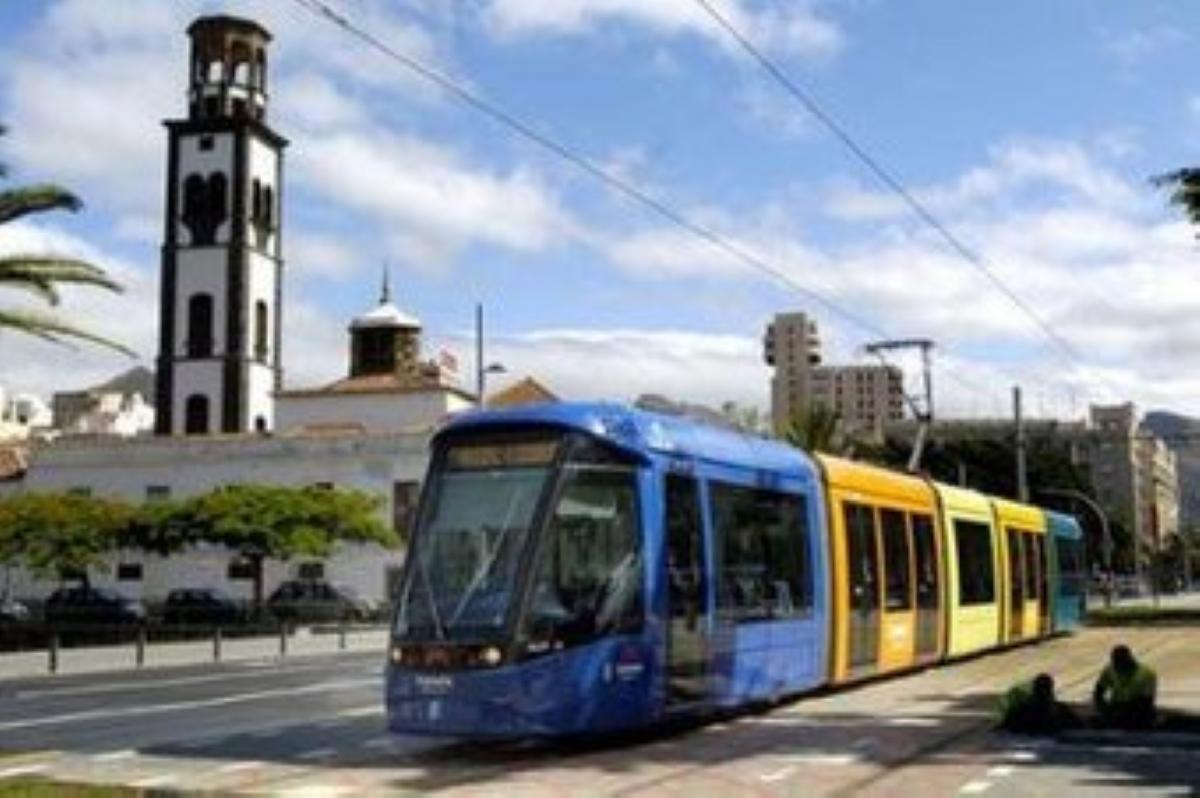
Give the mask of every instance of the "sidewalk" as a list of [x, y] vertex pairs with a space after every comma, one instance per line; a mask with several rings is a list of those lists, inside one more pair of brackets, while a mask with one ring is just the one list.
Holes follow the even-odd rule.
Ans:
[[[343, 650], [357, 652], [377, 651], [382, 659], [387, 649], [388, 628], [346, 631], [344, 639], [337, 632], [316, 634], [307, 627], [298, 627], [286, 640], [286, 650], [281, 652], [281, 639], [278, 635], [241, 638], [223, 638], [220, 647], [220, 662], [266, 660], [336, 653]], [[138, 669], [136, 643], [130, 642], [126, 644], [59, 649], [57, 671], [59, 675], [83, 674]], [[145, 647], [142, 669], [187, 665], [201, 665], [214, 662], [214, 642], [210, 639], [193, 641], [148, 643]], [[44, 650], [0, 654], [0, 681], [49, 675], [49, 651]]]

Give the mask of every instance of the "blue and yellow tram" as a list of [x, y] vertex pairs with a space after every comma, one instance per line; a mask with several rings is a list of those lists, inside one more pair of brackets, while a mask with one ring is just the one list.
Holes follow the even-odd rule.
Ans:
[[[394, 731], [467, 736], [541, 736], [605, 732], [802, 693], [824, 685], [920, 666], [959, 654], [1038, 637], [1079, 622], [1062, 592], [1083, 561], [1043, 542], [1078, 539], [1072, 519], [849, 461], [811, 457], [791, 447], [684, 419], [611, 405], [563, 403], [469, 414], [451, 421], [436, 438], [397, 601], [386, 686], [389, 725]], [[1019, 556], [1014, 560], [1003, 536], [1006, 524], [1019, 526]], [[1021, 635], [1013, 637], [1012, 603], [1018, 596]], [[1010, 563], [1017, 563], [1020, 594], [1010, 590]]]

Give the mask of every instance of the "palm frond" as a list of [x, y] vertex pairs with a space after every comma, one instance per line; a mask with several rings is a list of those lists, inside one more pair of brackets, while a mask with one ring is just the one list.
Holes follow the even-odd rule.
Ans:
[[135, 352], [122, 344], [79, 328], [50, 315], [31, 311], [0, 308], [0, 330], [11, 330], [68, 346], [68, 340], [75, 339], [101, 345], [122, 353], [132, 358], [138, 357]]
[[50, 184], [36, 184], [0, 192], [0, 224], [16, 219], [28, 214], [58, 209], [77, 211], [82, 208], [82, 201], [75, 195], [63, 188]]
[[60, 298], [54, 284], [80, 284], [103, 288], [116, 293], [122, 292], [124, 288], [98, 267], [78, 259], [47, 255], [18, 255], [0, 257], [0, 287], [15, 287], [30, 291], [41, 296], [51, 304], [57, 304]]

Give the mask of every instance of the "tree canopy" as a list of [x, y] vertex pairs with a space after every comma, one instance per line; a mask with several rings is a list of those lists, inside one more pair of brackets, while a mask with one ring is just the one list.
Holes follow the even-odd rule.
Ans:
[[340, 542], [374, 542], [384, 546], [395, 546], [400, 539], [380, 515], [381, 499], [356, 490], [266, 485], [232, 485], [180, 501], [148, 502], [137, 508], [119, 500], [65, 493], [25, 493], [0, 501], [0, 564], [23, 565], [43, 576], [73, 573], [84, 575], [110, 552], [123, 548], [134, 548], [165, 556], [199, 543], [219, 544], [256, 565], [256, 596], [261, 588], [261, 564], [264, 559], [289, 559], [296, 556], [327, 557]]

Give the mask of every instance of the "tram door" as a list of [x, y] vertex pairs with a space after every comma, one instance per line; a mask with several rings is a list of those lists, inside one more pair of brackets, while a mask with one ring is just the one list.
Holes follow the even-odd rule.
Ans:
[[879, 559], [875, 514], [871, 507], [845, 502], [844, 510], [847, 550], [847, 568], [849, 599], [849, 666], [851, 671], [875, 666], [878, 662], [880, 627], [880, 592]]
[[665, 526], [667, 550], [668, 608], [667, 658], [668, 672], [667, 699], [670, 704], [686, 703], [703, 699], [707, 693], [708, 621], [706, 586], [706, 561], [698, 486], [694, 478], [670, 473], [666, 478], [665, 503]]
[[1009, 587], [1008, 616], [1009, 623], [1008, 640], [1020, 639], [1023, 635], [1024, 617], [1024, 560], [1022, 542], [1023, 535], [1011, 528], [1006, 528], [1007, 539]]
[[1050, 629], [1051, 599], [1049, 587], [1047, 551], [1047, 535], [1035, 535], [1034, 539], [1037, 555], [1038, 577], [1039, 613], [1039, 634], [1044, 635], [1049, 633]]
[[931, 517], [926, 515], [912, 514], [911, 519], [915, 558], [917, 619], [916, 642], [916, 652], [918, 659], [937, 654], [938, 640], [940, 599], [941, 595], [940, 573]]

